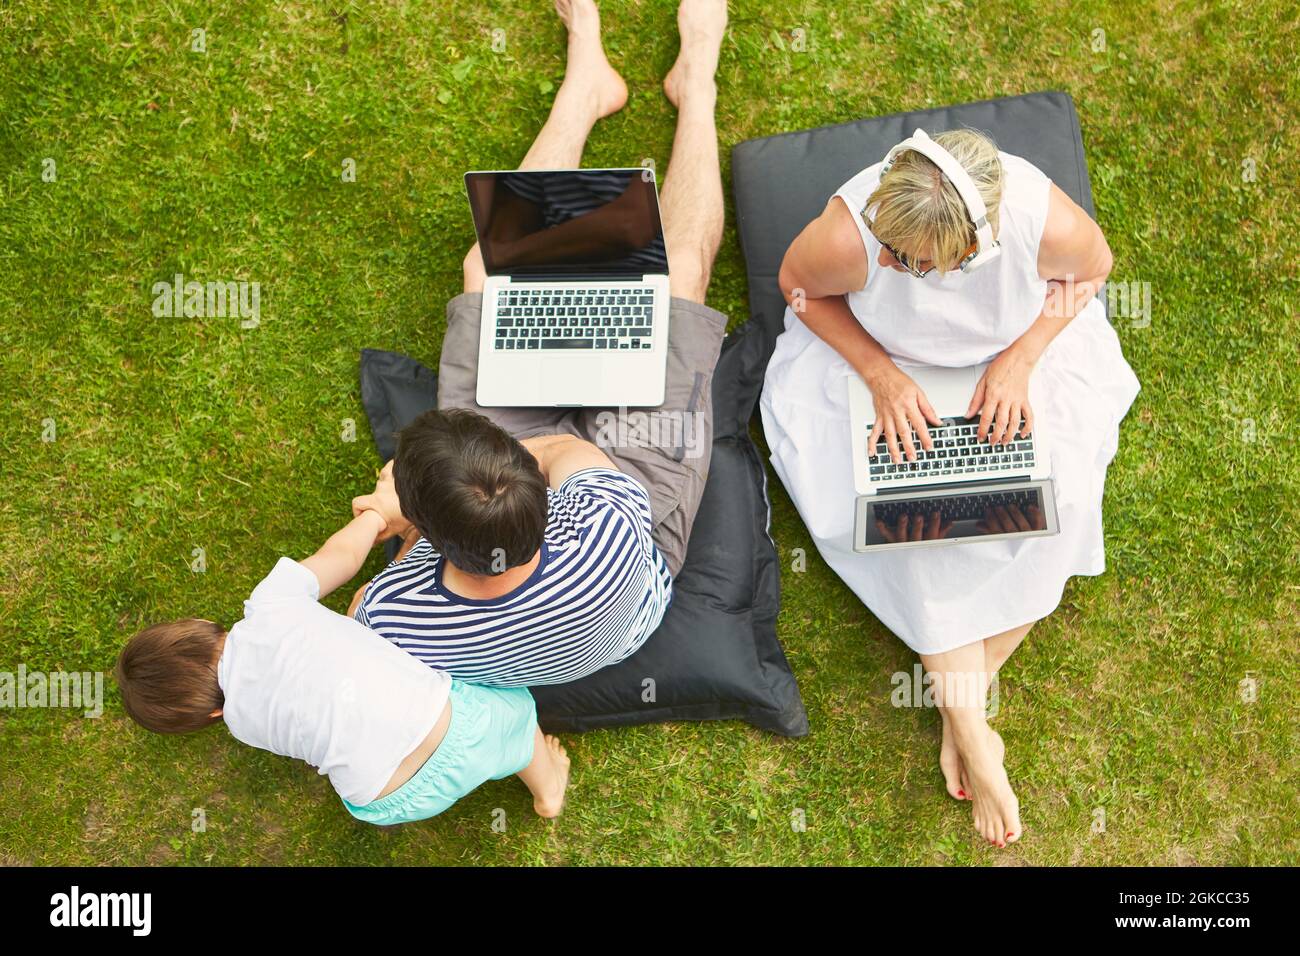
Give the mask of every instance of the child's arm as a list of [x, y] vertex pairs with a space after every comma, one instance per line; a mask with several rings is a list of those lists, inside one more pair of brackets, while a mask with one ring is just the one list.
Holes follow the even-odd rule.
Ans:
[[402, 515], [392, 478], [392, 461], [382, 471], [372, 494], [356, 497], [352, 501], [354, 518], [347, 526], [335, 534], [313, 555], [301, 563], [317, 576], [321, 599], [355, 576], [362, 566], [375, 543], [382, 538], [402, 533], [410, 526]]
[[319, 550], [300, 563], [314, 573], [319, 583], [320, 597], [324, 597], [355, 576], [362, 566], [374, 545], [385, 533], [388, 523], [379, 512], [372, 510], [363, 510], [353, 518], [349, 524], [329, 538]]

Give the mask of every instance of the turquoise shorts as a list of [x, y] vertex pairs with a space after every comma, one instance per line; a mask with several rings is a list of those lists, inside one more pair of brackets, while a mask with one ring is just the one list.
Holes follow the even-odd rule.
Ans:
[[528, 767], [533, 758], [537, 724], [535, 702], [527, 688], [497, 688], [466, 684], [453, 679], [449, 699], [451, 716], [447, 731], [435, 752], [407, 782], [390, 794], [361, 807], [342, 801], [349, 812], [359, 820], [382, 826], [425, 819], [440, 814], [483, 783], [513, 775]]

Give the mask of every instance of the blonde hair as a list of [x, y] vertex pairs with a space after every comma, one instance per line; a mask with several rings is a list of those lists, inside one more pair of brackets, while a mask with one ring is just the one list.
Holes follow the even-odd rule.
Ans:
[[[954, 268], [976, 240], [975, 229], [961, 196], [933, 162], [919, 152], [910, 149], [897, 154], [890, 169], [867, 200], [863, 213], [878, 240], [916, 260], [928, 257], [942, 273]], [[970, 176], [986, 206], [987, 219], [996, 238], [999, 228], [999, 211], [1004, 179], [997, 147], [990, 137], [974, 129], [960, 129], [934, 135], [932, 140], [949, 152]]]

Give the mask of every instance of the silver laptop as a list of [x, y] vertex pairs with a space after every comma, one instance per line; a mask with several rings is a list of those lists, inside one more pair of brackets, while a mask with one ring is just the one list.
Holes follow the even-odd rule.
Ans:
[[484, 288], [476, 401], [482, 406], [659, 406], [664, 398], [670, 299], [667, 256], [653, 171], [634, 168], [511, 172], [468, 172], [465, 178], [473, 219], [488, 277]]
[[986, 365], [961, 368], [915, 366], [902, 369], [918, 383], [944, 424], [940, 427], [928, 426], [934, 448], [924, 451], [917, 435], [912, 432], [915, 460], [894, 463], [883, 440], [873, 448], [866, 447], [874, 422], [874, 409], [870, 390], [858, 375], [848, 377], [854, 475], [856, 487], [854, 549], [858, 552], [1052, 535], [1060, 531], [1046, 443], [1039, 432], [994, 447], [977, 436], [978, 420], [963, 417]]

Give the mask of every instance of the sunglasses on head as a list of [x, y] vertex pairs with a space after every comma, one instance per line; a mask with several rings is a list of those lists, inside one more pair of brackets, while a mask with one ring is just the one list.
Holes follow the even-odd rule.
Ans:
[[[912, 263], [908, 256], [885, 242], [875, 233], [872, 222], [864, 214], [863, 218], [869, 230], [881, 245], [909, 274], [917, 278], [923, 278], [932, 272], [936, 267], [933, 263], [927, 268], [922, 270]], [[978, 243], [974, 243], [963, 255], [961, 261], [963, 263], [972, 257], [978, 250]]]

